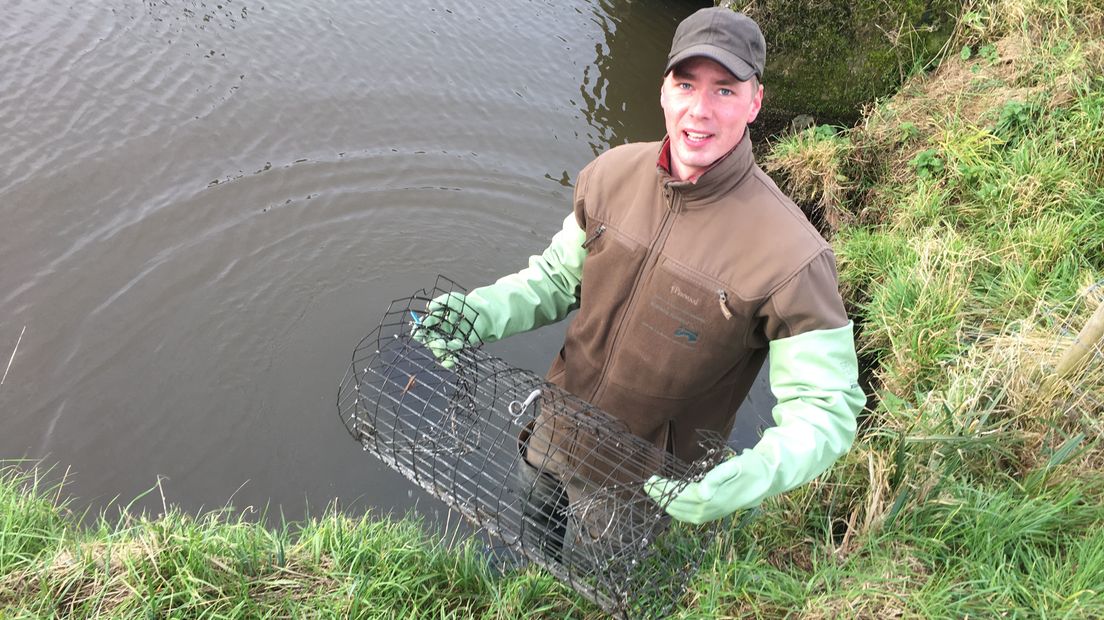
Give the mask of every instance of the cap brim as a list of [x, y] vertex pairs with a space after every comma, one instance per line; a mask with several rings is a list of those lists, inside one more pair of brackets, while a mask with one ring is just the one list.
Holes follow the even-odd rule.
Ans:
[[746, 81], [758, 73], [752, 66], [737, 56], [721, 48], [707, 44], [701, 44], [683, 50], [669, 60], [664, 71], [665, 76], [678, 64], [690, 58], [699, 56], [708, 58], [722, 65], [740, 81]]

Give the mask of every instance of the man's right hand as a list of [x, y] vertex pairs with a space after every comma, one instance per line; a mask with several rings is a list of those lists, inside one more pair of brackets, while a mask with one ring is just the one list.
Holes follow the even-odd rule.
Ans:
[[412, 336], [429, 348], [445, 367], [452, 368], [456, 363], [457, 353], [465, 347], [492, 342], [560, 320], [578, 305], [578, 293], [586, 250], [582, 247], [586, 234], [579, 226], [574, 215], [570, 213], [564, 220], [562, 230], [553, 236], [551, 244], [541, 255], [530, 257], [529, 266], [515, 274], [504, 276], [492, 284], [477, 288], [466, 294], [454, 292], [436, 297], [427, 304], [426, 315], [415, 315]]
[[462, 293], [452, 292], [436, 297], [428, 303], [425, 314], [419, 316], [412, 311], [414, 316], [413, 339], [425, 345], [445, 368], [455, 367], [457, 353], [469, 344], [477, 344], [479, 340], [476, 324], [479, 319], [479, 312], [475, 310]]

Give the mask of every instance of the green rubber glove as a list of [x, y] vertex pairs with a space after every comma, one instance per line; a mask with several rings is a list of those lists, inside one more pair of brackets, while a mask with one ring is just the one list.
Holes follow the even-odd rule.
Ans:
[[440, 296], [429, 302], [426, 313], [415, 326], [413, 337], [428, 347], [447, 368], [454, 365], [456, 352], [465, 346], [492, 342], [563, 319], [578, 303], [577, 292], [581, 279], [586, 250], [582, 246], [586, 236], [572, 213], [566, 217], [561, 230], [554, 235], [549, 246], [541, 255], [530, 257], [529, 266], [516, 273], [502, 277], [493, 284], [475, 289], [466, 295], [455, 292]]
[[483, 332], [487, 327], [479, 322], [484, 315], [470, 304], [466, 295], [457, 291], [438, 296], [427, 303], [425, 315], [421, 315], [411, 312], [414, 322], [412, 333], [413, 339], [425, 345], [445, 368], [455, 367], [458, 352], [468, 345], [474, 345], [480, 342], [478, 334]]
[[767, 429], [756, 445], [714, 467], [698, 482], [692, 482], [679, 491], [679, 482], [654, 475], [645, 485], [645, 491], [675, 519], [699, 524], [726, 516], [736, 511], [756, 506], [765, 499], [804, 484], [824, 471], [850, 448], [855, 436], [857, 415], [865, 404], [865, 396], [857, 384], [858, 372], [851, 323], [841, 328], [813, 331], [770, 342], [770, 387], [779, 402], [771, 412], [777, 426]]

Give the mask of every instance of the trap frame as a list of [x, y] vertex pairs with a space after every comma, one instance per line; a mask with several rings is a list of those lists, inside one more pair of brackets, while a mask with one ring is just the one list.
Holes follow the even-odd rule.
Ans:
[[[610, 614], [624, 619], [665, 617], [678, 602], [718, 531], [721, 521], [699, 526], [670, 521], [663, 508], [690, 481], [699, 478], [727, 454], [723, 436], [703, 434], [704, 458], [688, 464], [632, 434], [622, 422], [527, 370], [515, 368], [485, 351], [470, 322], [477, 315], [471, 308], [449, 314], [430, 327], [422, 324], [429, 301], [453, 295], [454, 306], [462, 304], [464, 289], [440, 275], [433, 287], [392, 302], [377, 327], [359, 342], [338, 393], [338, 412], [348, 431], [367, 451], [460, 514], [474, 526], [496, 540], [491, 557], [505, 569], [531, 563], [539, 565]], [[682, 482], [657, 504], [642, 488], [652, 474]], [[428, 345], [451, 342], [464, 348], [438, 346], [436, 355]]]

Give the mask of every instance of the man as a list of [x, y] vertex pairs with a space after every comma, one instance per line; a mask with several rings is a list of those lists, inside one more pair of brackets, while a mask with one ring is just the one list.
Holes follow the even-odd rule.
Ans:
[[[673, 481], [653, 477], [645, 488], [676, 519], [698, 523], [719, 518], [812, 480], [850, 448], [864, 396], [858, 385], [852, 329], [839, 296], [833, 252], [801, 212], [754, 163], [747, 124], [756, 118], [762, 102], [765, 41], [753, 19], [725, 8], [702, 9], [679, 24], [659, 92], [668, 135], [662, 142], [621, 145], [599, 156], [580, 173], [575, 188], [574, 209], [543, 255], [532, 257], [528, 268], [467, 294], [439, 298], [429, 305], [425, 327], [459, 318], [472, 322], [475, 335], [485, 343], [562, 319], [576, 306], [579, 310], [546, 379], [619, 418], [633, 433], [688, 462], [703, 455], [696, 430], [705, 429], [729, 436], [737, 410], [769, 352], [771, 389], [779, 401], [772, 414], [776, 422], [752, 448], [725, 461], [677, 493]], [[442, 357], [462, 344], [436, 339], [428, 344]]]

